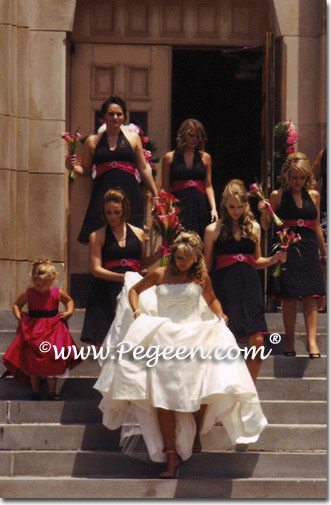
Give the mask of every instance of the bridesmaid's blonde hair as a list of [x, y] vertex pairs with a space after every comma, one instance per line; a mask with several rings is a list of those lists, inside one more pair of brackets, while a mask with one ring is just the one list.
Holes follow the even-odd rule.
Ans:
[[184, 121], [181, 125], [178, 131], [176, 139], [177, 149], [184, 151], [185, 147], [185, 136], [189, 130], [196, 130], [199, 137], [199, 144], [197, 145], [197, 149], [204, 151], [207, 138], [204, 127], [198, 120], [191, 118]]
[[253, 224], [256, 221], [250, 207], [248, 199], [248, 194], [243, 181], [238, 179], [232, 179], [226, 186], [223, 193], [220, 209], [220, 215], [221, 225], [219, 238], [222, 240], [226, 240], [233, 236], [232, 224], [232, 220], [227, 211], [226, 204], [229, 199], [236, 199], [244, 205], [244, 210], [239, 219], [239, 225], [242, 237], [250, 239], [257, 243], [258, 235]]
[[285, 162], [282, 166], [280, 175], [278, 176], [278, 180], [281, 185], [281, 189], [288, 190], [290, 186], [289, 177], [291, 169], [293, 168], [297, 170], [304, 175], [305, 175], [306, 179], [304, 188], [308, 191], [314, 188], [316, 184], [310, 165], [308, 157], [305, 154], [297, 152], [289, 155]]
[[31, 270], [30, 274], [30, 278], [32, 281], [39, 280], [53, 282], [58, 275], [58, 273], [55, 268], [51, 261], [46, 258], [38, 259], [33, 261]]
[[181, 232], [176, 238], [170, 248], [168, 267], [174, 275], [178, 275], [178, 271], [175, 260], [175, 255], [178, 250], [189, 260], [193, 260], [193, 264], [188, 273], [188, 277], [193, 281], [197, 281], [201, 286], [204, 282], [205, 276], [207, 272], [203, 254], [203, 244], [199, 235], [193, 231], [186, 232]]

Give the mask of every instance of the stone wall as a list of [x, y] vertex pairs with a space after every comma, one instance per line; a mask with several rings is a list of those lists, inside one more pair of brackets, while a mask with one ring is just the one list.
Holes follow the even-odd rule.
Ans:
[[60, 275], [60, 285], [64, 285], [65, 271], [64, 265], [66, 246], [66, 206], [67, 182], [64, 165], [65, 147], [60, 135], [65, 127], [66, 97], [66, 32], [72, 30], [75, 6], [75, 0], [2, 0], [0, 4], [0, 44], [1, 48], [0, 125], [1, 158], [0, 165], [0, 278], [0, 309], [7, 309], [19, 293], [25, 288], [31, 261], [40, 256], [46, 256], [55, 262]]
[[292, 119], [298, 130], [301, 137], [296, 150], [306, 153], [312, 163], [320, 150], [326, 143], [326, 117], [327, 113], [326, 100], [326, 2], [322, 0], [269, 0], [272, 28], [276, 37], [281, 37], [281, 71], [282, 75], [281, 92], [281, 119]]

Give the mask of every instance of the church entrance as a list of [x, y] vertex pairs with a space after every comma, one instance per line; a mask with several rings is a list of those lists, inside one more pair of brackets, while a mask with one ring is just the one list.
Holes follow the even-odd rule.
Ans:
[[252, 49], [198, 48], [173, 48], [172, 75], [171, 138], [172, 148], [175, 148], [176, 133], [182, 121], [190, 117], [198, 119], [205, 127], [208, 139], [206, 150], [211, 154], [213, 165], [213, 181], [217, 203], [225, 184], [232, 178], [242, 178], [247, 185], [260, 178], [261, 164], [261, 148], [262, 80], [263, 48]]

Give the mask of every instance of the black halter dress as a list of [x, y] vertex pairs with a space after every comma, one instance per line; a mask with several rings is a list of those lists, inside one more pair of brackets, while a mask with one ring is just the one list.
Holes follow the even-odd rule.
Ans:
[[[129, 198], [131, 210], [130, 218], [128, 222], [133, 225], [142, 228], [144, 216], [143, 209], [143, 199], [140, 191], [138, 182], [133, 174], [119, 168], [112, 168], [95, 178], [89, 205], [78, 240], [83, 243], [87, 243], [92, 232], [104, 226], [101, 216], [101, 205], [103, 196], [110, 188], [117, 187], [121, 188]], [[120, 130], [116, 147], [113, 151], [109, 149], [107, 137], [107, 132], [104, 132], [96, 147], [94, 161], [96, 166], [106, 163], [117, 162], [128, 162], [135, 166], [135, 155], [129, 142], [121, 130]]]
[[312, 221], [317, 219], [317, 210], [308, 192], [302, 188], [302, 209], [297, 206], [290, 191], [284, 191], [282, 195], [281, 204], [276, 214], [283, 220], [300, 220], [299, 225], [290, 227], [296, 234], [299, 233], [302, 239], [298, 242], [289, 246], [287, 253], [287, 261], [282, 267], [281, 276], [274, 278], [270, 272], [268, 282], [268, 294], [280, 298], [298, 298], [306, 296], [323, 296], [325, 293], [324, 283], [322, 270], [320, 264], [317, 239], [316, 234], [314, 230], [302, 225], [304, 221]]
[[[253, 333], [268, 333], [264, 312], [263, 290], [258, 273], [254, 267], [242, 261], [238, 261], [227, 267], [218, 269], [211, 273], [211, 278], [214, 291], [216, 296], [221, 302], [224, 312], [229, 318], [229, 327], [236, 339], [240, 340]], [[222, 240], [218, 239], [215, 244], [214, 251], [215, 256], [226, 255], [255, 255], [255, 242], [247, 238], [241, 238], [239, 241], [232, 237], [226, 240]]]
[[[189, 186], [178, 191], [170, 190], [179, 201], [178, 205], [181, 210], [179, 217], [181, 223], [185, 230], [192, 230], [197, 232], [203, 240], [205, 227], [211, 222], [210, 215], [210, 208], [206, 194], [198, 189], [194, 186]], [[197, 181], [204, 182], [206, 177], [206, 168], [202, 160], [198, 150], [195, 151], [192, 168], [188, 170], [182, 151], [176, 150], [170, 170], [170, 183], [172, 187], [176, 181]]]
[[[107, 281], [99, 278], [94, 278], [92, 287], [87, 301], [87, 305], [81, 339], [84, 342], [91, 342], [102, 343], [107, 333], [114, 318], [117, 301], [117, 298], [123, 286], [122, 282]], [[106, 228], [105, 242], [102, 251], [102, 261], [104, 266], [109, 261], [128, 259], [140, 260], [142, 255], [142, 249], [140, 241], [133, 231], [131, 227], [127, 224], [126, 243], [125, 247], [120, 247], [112, 231], [108, 225]], [[109, 269], [112, 271], [123, 274], [128, 271], [132, 271], [132, 267], [128, 265], [120, 265]]]

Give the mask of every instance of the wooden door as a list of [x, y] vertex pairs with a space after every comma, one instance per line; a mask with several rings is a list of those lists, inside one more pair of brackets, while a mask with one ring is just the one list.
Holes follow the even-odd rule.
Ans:
[[[274, 139], [273, 132], [275, 121], [275, 53], [274, 34], [270, 31], [266, 36], [264, 48], [263, 86], [262, 132], [261, 133], [263, 146], [261, 160], [261, 180], [267, 196], [268, 196], [275, 186], [274, 167], [274, 161], [273, 157], [274, 149]], [[263, 234], [261, 246], [263, 256], [267, 257], [269, 253], [269, 240], [270, 232]], [[266, 292], [267, 286], [267, 274], [265, 271], [264, 276], [264, 292]], [[267, 304], [267, 297], [265, 301]]]
[[[147, 133], [156, 143], [158, 147], [159, 158], [170, 148], [170, 107], [171, 85], [171, 46], [156, 46], [113, 44], [77, 43], [73, 46], [71, 61], [71, 131], [78, 129], [83, 136], [95, 132], [99, 125], [100, 110], [102, 104], [111, 94], [115, 94], [126, 100], [129, 122], [139, 122], [145, 127]], [[68, 253], [70, 274], [81, 274], [89, 271], [87, 246], [79, 243], [77, 239], [89, 201], [93, 181], [89, 177], [78, 178], [70, 185], [69, 192]]]

